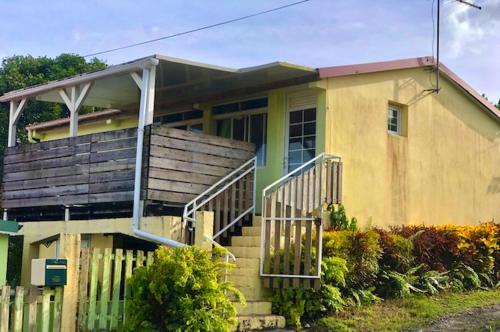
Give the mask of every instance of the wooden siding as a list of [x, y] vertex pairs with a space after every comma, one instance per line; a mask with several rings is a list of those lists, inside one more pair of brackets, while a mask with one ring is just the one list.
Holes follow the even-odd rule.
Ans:
[[7, 148], [4, 160], [4, 169], [2, 197], [2, 208], [84, 204], [108, 202], [128, 201], [132, 200], [136, 147], [136, 137], [137, 129], [128, 129], [101, 133], [33, 144], [19, 145], [15, 147]]
[[148, 170], [147, 197], [150, 200], [156, 200], [182, 204], [187, 203], [220, 179], [244, 163], [255, 155], [255, 148], [253, 144], [212, 136], [159, 126], [154, 126], [151, 131]]
[[[20, 145], [6, 149], [1, 201], [2, 208], [14, 208], [71, 205], [114, 202], [127, 202], [133, 200], [137, 129], [132, 128], [32, 144]], [[183, 204], [188, 202], [218, 180], [254, 156], [254, 148], [252, 144], [155, 125], [145, 129], [143, 167], [142, 198], [155, 201]]]

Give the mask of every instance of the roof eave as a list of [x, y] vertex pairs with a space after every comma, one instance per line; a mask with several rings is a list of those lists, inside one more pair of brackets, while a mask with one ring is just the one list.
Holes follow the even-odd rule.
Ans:
[[106, 77], [121, 75], [135, 70], [139, 70], [152, 65], [157, 65], [159, 60], [154, 55], [118, 65], [111, 66], [101, 70], [93, 72], [85, 73], [64, 79], [22, 89], [12, 91], [5, 94], [0, 97], [0, 102], [5, 102], [19, 100], [27, 98], [47, 92], [52, 90], [61, 89], [72, 86], [89, 82]]

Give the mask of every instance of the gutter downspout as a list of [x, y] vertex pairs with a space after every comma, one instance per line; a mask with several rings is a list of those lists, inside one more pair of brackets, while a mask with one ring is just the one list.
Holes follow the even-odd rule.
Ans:
[[[151, 64], [147, 67], [143, 68], [140, 105], [139, 114], [139, 121], [137, 131], [137, 136], [136, 157], [133, 202], [133, 211], [132, 226], [133, 234], [139, 237], [159, 243], [174, 247], [182, 247], [186, 245], [177, 241], [144, 231], [140, 229], [140, 222], [142, 213], [140, 197], [143, 157], [144, 129], [147, 119], [148, 111], [152, 110], [154, 106], [154, 98], [150, 98], [150, 89], [154, 89], [154, 83], [155, 74], [151, 75], [151, 72], [155, 70], [159, 62], [157, 59], [151, 59]], [[151, 87], [151, 82], [153, 87]]]

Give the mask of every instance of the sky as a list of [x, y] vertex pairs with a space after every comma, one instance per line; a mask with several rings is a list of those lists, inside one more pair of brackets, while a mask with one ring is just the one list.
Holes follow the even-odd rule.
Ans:
[[[284, 61], [316, 68], [328, 66], [389, 60], [433, 55], [433, 25], [431, 8], [434, 0], [311, 0], [302, 4], [250, 19], [146, 45], [98, 56], [109, 64], [116, 64], [155, 53], [234, 68], [247, 67], [277, 61]], [[83, 55], [187, 30], [292, 3], [297, 0], [162, 0], [129, 1], [125, 0], [47, 0], [0, 0], [0, 59], [11, 55], [56, 56], [63, 52]], [[484, 8], [480, 12], [454, 0], [441, 0], [442, 8], [441, 60], [480, 93], [485, 93], [489, 100], [496, 102], [500, 99], [500, 0], [470, 0]]]

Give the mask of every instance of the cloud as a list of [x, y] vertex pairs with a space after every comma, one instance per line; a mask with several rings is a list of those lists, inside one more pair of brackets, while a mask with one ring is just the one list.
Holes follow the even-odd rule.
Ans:
[[500, 0], [492, 0], [485, 2], [481, 11], [466, 5], [454, 1], [446, 3], [446, 6], [443, 11], [446, 15], [445, 24], [445, 32], [449, 39], [446, 43], [450, 58], [457, 58], [464, 55], [470, 54], [477, 55], [483, 53], [485, 50], [482, 44], [486, 38], [495, 36], [500, 28]]

